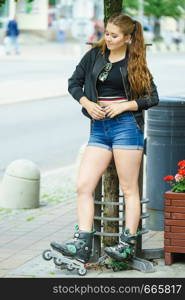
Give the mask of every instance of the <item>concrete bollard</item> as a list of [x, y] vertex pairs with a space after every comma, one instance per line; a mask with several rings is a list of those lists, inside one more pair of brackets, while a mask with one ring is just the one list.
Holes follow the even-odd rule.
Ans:
[[32, 162], [28, 160], [23, 159], [19, 160], [14, 160], [7, 168], [4, 176], [2, 181], [0, 195], [0, 207], [5, 208], [19, 209], [20, 208], [35, 208], [39, 207], [40, 189], [40, 171], [36, 165]]

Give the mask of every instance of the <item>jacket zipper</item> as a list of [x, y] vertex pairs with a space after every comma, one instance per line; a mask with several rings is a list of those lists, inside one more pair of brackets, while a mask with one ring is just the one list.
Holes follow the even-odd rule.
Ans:
[[[126, 95], [129, 101], [129, 99], [128, 94], [126, 88], [123, 76], [121, 67], [120, 66], [120, 70], [122, 78], [123, 84], [125, 91]], [[138, 128], [140, 128], [140, 126], [138, 124], [133, 112], [131, 111], [130, 111], [136, 123]]]

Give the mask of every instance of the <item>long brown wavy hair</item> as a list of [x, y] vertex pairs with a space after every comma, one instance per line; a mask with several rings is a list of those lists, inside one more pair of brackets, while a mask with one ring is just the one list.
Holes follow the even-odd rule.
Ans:
[[[121, 13], [122, 14], [117, 14], [109, 18], [105, 26], [109, 23], [111, 23], [119, 27], [124, 35], [131, 35], [131, 41], [127, 44], [128, 58], [128, 79], [130, 83], [131, 90], [132, 96], [137, 98], [143, 95], [151, 93], [151, 82], [152, 76], [147, 66], [146, 57], [146, 47], [144, 41], [142, 25], [137, 21], [134, 20], [130, 17], [126, 15]], [[101, 48], [101, 54], [104, 55], [106, 48], [105, 38], [104, 37], [99, 41], [92, 46], [96, 47], [96, 46]]]

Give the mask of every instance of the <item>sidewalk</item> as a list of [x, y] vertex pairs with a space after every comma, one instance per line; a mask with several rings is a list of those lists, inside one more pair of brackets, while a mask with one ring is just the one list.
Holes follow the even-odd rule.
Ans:
[[[72, 233], [76, 222], [74, 197], [75, 199], [74, 182], [75, 166], [69, 166], [57, 171], [41, 176], [40, 208], [34, 209], [6, 209], [0, 208], [0, 229], [1, 233], [0, 248], [0, 277], [4, 277], [11, 272], [41, 254], [43, 249], [47, 248], [51, 239], [66, 240]], [[43, 262], [41, 257], [41, 266]], [[30, 269], [28, 273], [32, 272]]]
[[[77, 222], [74, 180], [74, 175], [77, 170], [75, 165], [41, 177], [41, 199], [39, 208], [26, 210], [27, 209], [14, 210], [0, 209], [0, 228], [1, 232], [0, 249], [0, 277], [13, 278], [17, 277], [32, 278], [37, 278], [41, 277], [48, 278], [62, 278], [79, 277], [75, 271], [71, 272], [64, 270], [55, 267], [53, 261], [47, 261], [43, 260], [42, 255], [43, 250], [48, 249], [51, 240], [64, 241], [71, 239], [74, 230], [74, 226]], [[115, 272], [111, 270], [92, 269], [88, 270], [86, 277], [109, 278], [124, 278], [141, 277], [145, 278], [158, 277], [184, 277], [185, 261], [180, 261], [176, 262], [171, 266], [164, 266], [164, 259], [155, 259], [155, 273], [145, 273], [135, 270], [131, 270]], [[143, 236], [143, 249], [156, 248], [163, 248], [163, 231], [150, 231]]]

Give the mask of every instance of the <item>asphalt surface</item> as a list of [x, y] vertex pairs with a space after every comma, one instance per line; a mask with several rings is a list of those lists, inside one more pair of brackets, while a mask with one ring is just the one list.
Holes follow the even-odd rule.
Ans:
[[39, 167], [42, 173], [51, 170], [73, 164], [81, 145], [87, 142], [90, 124], [89, 119], [81, 116], [81, 107], [71, 96], [67, 95], [56, 98], [50, 98], [46, 100], [28, 101], [0, 106], [0, 131], [1, 149], [0, 172], [0, 177], [2, 177], [4, 172], [9, 164], [16, 159], [27, 159], [36, 163]]

